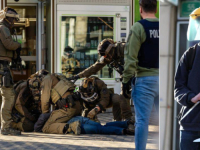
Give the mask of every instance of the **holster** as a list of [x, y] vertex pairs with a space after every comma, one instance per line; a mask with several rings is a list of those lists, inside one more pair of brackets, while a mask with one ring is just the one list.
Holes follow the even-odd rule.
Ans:
[[68, 95], [66, 99], [68, 103], [69, 108], [73, 108], [71, 107], [75, 106], [75, 101], [76, 101], [73, 97], [73, 95]]
[[12, 79], [9, 68], [8, 69], [9, 62], [8, 61], [0, 60], [0, 64], [3, 65], [3, 71], [4, 72], [0, 71], [0, 75], [2, 75], [2, 86], [6, 87], [10, 87], [12, 82], [13, 82]]
[[24, 117], [18, 112], [16, 111], [18, 110], [13, 109], [11, 116], [12, 116], [13, 121], [17, 123], [21, 121], [20, 120]]

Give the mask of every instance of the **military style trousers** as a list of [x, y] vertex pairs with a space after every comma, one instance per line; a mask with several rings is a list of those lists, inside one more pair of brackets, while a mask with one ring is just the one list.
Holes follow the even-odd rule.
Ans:
[[[134, 115], [132, 115], [131, 108], [124, 96], [116, 94], [112, 94], [112, 96], [110, 100], [110, 104], [105, 108], [110, 108], [112, 107], [113, 114], [114, 120], [118, 121], [122, 121], [123, 119], [127, 120], [128, 119], [132, 119], [130, 118]], [[83, 117], [87, 117], [87, 115], [93, 108], [89, 107], [91, 108], [85, 108], [82, 114]]]
[[25, 132], [30, 132], [34, 131], [34, 123], [28, 119], [24, 117], [20, 120], [21, 121], [17, 123], [15, 122], [11, 122], [11, 127], [18, 130]]
[[[2, 75], [0, 75], [0, 90], [2, 98], [1, 113], [1, 129], [9, 128], [11, 124], [12, 120], [11, 114], [13, 106], [14, 106], [15, 100], [15, 95], [13, 87], [13, 85], [12, 85], [9, 87], [4, 87], [3, 84]], [[3, 72], [4, 72], [3, 67], [2, 63], [1, 65], [0, 63], [0, 71]], [[10, 74], [11, 76], [11, 71]]]
[[11, 114], [13, 106], [14, 106], [15, 101], [14, 96], [15, 98], [15, 94], [13, 88], [14, 87], [5, 88], [7, 87], [1, 87], [0, 90], [2, 97], [1, 113], [1, 129], [9, 128], [11, 124], [12, 120]]
[[63, 131], [64, 127], [70, 119], [76, 116], [77, 116], [81, 115], [82, 107], [79, 101], [76, 101], [74, 106], [71, 108], [67, 108], [66, 110], [64, 109], [59, 109], [52, 112], [49, 118], [45, 124], [42, 130], [44, 133], [59, 134], [63, 134]]
[[124, 96], [116, 94], [113, 94], [112, 97], [112, 101], [113, 107], [112, 105], [113, 111], [114, 120], [119, 121], [121, 121], [123, 119], [131, 119], [132, 114], [130, 105], [127, 102], [127, 101]]

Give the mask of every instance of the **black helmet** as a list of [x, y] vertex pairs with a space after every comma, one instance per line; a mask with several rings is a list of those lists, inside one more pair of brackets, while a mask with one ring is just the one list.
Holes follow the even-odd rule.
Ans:
[[40, 81], [39, 77], [35, 76], [37, 77], [33, 77], [32, 79], [28, 79], [27, 83], [28, 81], [27, 85], [28, 84], [30, 90], [31, 90], [34, 100], [38, 101], [39, 99], [40, 101], [40, 97], [41, 93], [40, 95], [41, 83], [41, 79]]
[[99, 43], [97, 50], [98, 50], [99, 55], [104, 56], [106, 55], [106, 51], [110, 44], [112, 45], [116, 43], [111, 39], [107, 38], [109, 39], [105, 39]]
[[13, 9], [11, 8], [5, 7], [5, 9], [1, 10], [0, 13], [0, 22], [5, 21], [8, 27], [12, 27], [14, 25], [14, 21], [18, 22], [19, 20], [19, 16], [17, 12]]
[[80, 84], [79, 91], [81, 95], [81, 98], [85, 101], [90, 102], [95, 101], [98, 97], [98, 95], [95, 91], [94, 83], [94, 79], [90, 77], [91, 78], [87, 78], [83, 79], [81, 83]]

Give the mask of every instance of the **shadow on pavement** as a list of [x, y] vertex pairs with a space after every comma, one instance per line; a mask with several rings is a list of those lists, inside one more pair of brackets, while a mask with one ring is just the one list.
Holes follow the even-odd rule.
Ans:
[[133, 142], [134, 140], [134, 136], [126, 135], [127, 136], [123, 135], [125, 136], [119, 135], [108, 135], [92, 134], [86, 134], [78, 135], [74, 135], [66, 134], [68, 135], [60, 134], [62, 135], [56, 134], [45, 134], [41, 133], [40, 135], [40, 133], [34, 134], [30, 132], [31, 133], [22, 134], [21, 137], [38, 138], [43, 138], [41, 139], [45, 138], [56, 139], [56, 140], [60, 139], [64, 139], [68, 140], [66, 139], [75, 140], [94, 140], [107, 141], [126, 142]]
[[[102, 144], [102, 148], [94, 146], [81, 146], [77, 144], [78, 145], [71, 145], [67, 144], [67, 139], [65, 144], [46, 143], [34, 142], [26, 142], [26, 144], [23, 143], [25, 142], [16, 142], [4, 141], [0, 141], [0, 145], [1, 149], [2, 150], [6, 149], [7, 150], [19, 150], [17, 149], [23, 150], [21, 149], [30, 150], [36, 150], [34, 149], [43, 150], [61, 150], [73, 149], [80, 150], [99, 150], [103, 149], [110, 150], [116, 150], [120, 148], [103, 147], [103, 145]], [[121, 148], [119, 149], [123, 150], [124, 149], [129, 150], [133, 150], [132, 148], [128, 148], [129, 146], [128, 144], [127, 147]], [[2, 145], [4, 145], [4, 148], [1, 146]], [[6, 148], [5, 146], [6, 144]]]

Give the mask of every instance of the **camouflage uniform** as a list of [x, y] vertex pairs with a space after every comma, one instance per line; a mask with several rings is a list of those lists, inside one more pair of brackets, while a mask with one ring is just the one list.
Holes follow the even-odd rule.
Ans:
[[[108, 89], [106, 84], [101, 80], [99, 78], [91, 76], [90, 78], [94, 79], [94, 93], [95, 91], [98, 95], [98, 97], [96, 100], [89, 102], [90, 101], [83, 100], [84, 110], [82, 115], [83, 117], [87, 117], [88, 113], [94, 108], [97, 106], [101, 107], [100, 108], [100, 112], [106, 109], [111, 107], [113, 108], [113, 112], [114, 120], [119, 121], [120, 121], [123, 119], [131, 119], [132, 113], [130, 107], [125, 99], [122, 95], [115, 94], [112, 89]], [[80, 96], [84, 99], [84, 96], [82, 92], [80, 91], [82, 96]], [[94, 117], [93, 119], [95, 119]]]
[[[80, 78], [87, 77], [87, 78], [92, 75], [97, 73], [99, 71], [105, 66], [109, 64], [114, 60], [116, 61], [112, 64], [116, 67], [119, 65], [123, 66], [124, 64], [124, 51], [125, 43], [114, 43], [110, 42], [114, 45], [113, 46], [109, 52], [110, 53], [114, 54], [112, 55], [112, 59], [110, 58], [104, 58], [104, 60], [103, 61], [99, 60], [97, 60], [97, 62], [88, 68], [78, 74], [78, 75]], [[104, 40], [99, 44], [98, 49], [101, 49], [102, 47], [102, 43], [105, 43], [103, 42], [111, 39], [106, 39]]]
[[[68, 97], [68, 96], [73, 94], [73, 89], [74, 91], [75, 86], [72, 82], [68, 81], [64, 76], [58, 76], [55, 74], [48, 74], [42, 79], [41, 86], [41, 103], [42, 113], [48, 113], [50, 108], [50, 99], [51, 99], [53, 104], [58, 105], [58, 101], [59, 101]], [[73, 117], [81, 114], [82, 108], [80, 103], [77, 99], [77, 101], [74, 101], [75, 105], [71, 107], [67, 107], [59, 108], [58, 110], [54, 110], [51, 114], [51, 115], [45, 124], [43, 128], [43, 132], [46, 133], [56, 133], [61, 134], [63, 133], [63, 129], [66, 124], [66, 122], [70, 120]]]
[[[13, 41], [12, 37], [11, 36], [10, 30], [8, 27], [10, 26], [9, 23], [3, 20], [4, 21], [0, 22], [0, 72], [2, 73], [0, 76], [1, 87], [0, 88], [1, 93], [2, 97], [2, 101], [1, 112], [2, 112], [1, 117], [1, 134], [15, 134], [13, 130], [11, 132], [11, 123], [12, 121], [11, 112], [14, 105], [15, 100], [14, 98], [15, 94], [13, 88], [13, 83], [11, 73], [9, 67], [9, 63], [11, 62], [11, 58], [13, 58], [13, 51], [14, 53], [16, 49], [20, 48], [20, 43]], [[11, 83], [8, 83], [9, 86], [4, 86], [3, 79], [4, 78], [10, 78], [10, 81], [6, 80]], [[5, 71], [8, 73], [5, 75], [2, 74], [6, 72]]]
[[[15, 98], [16, 96], [15, 108], [13, 108], [12, 117], [14, 121], [11, 123], [13, 128], [18, 129], [25, 132], [30, 132], [34, 130], [34, 124], [37, 120], [40, 114], [41, 114], [41, 110], [40, 101], [37, 102], [35, 101], [34, 100], [30, 90], [29, 91], [29, 87], [27, 87], [27, 81], [22, 82], [18, 84], [20, 85], [16, 85], [15, 90], [16, 94]], [[19, 118], [19, 121], [15, 120]]]

